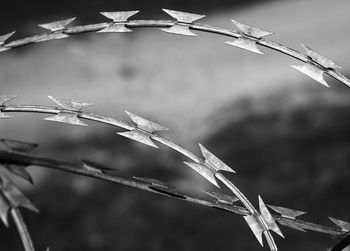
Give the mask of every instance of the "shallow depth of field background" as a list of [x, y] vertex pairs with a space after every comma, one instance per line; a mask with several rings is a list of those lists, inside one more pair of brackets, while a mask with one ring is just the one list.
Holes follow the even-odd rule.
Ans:
[[[261, 47], [265, 57], [223, 44], [231, 39], [198, 32], [199, 37], [185, 37], [163, 33], [156, 29], [137, 29], [131, 34], [95, 34], [79, 35], [70, 39], [29, 46], [0, 54], [0, 94], [19, 94], [15, 102], [25, 104], [52, 104], [47, 95], [92, 102], [96, 105], [88, 111], [129, 122], [124, 109], [157, 122], [171, 129], [163, 135], [199, 154], [199, 141], [238, 172], [230, 177], [256, 206], [259, 193], [267, 203], [311, 212], [302, 219], [324, 224], [332, 225], [327, 216], [350, 221], [349, 209], [350, 145], [350, 89], [326, 76], [332, 88], [327, 89], [288, 66], [300, 62]], [[38, 250], [50, 246], [52, 250], [72, 251], [113, 250], [262, 250], [244, 220], [239, 216], [150, 194], [132, 189], [36, 167], [30, 167], [31, 172], [35, 174], [36, 185], [20, 184], [40, 210], [40, 215], [23, 211]], [[234, 29], [231, 18], [276, 32], [272, 40], [299, 50], [302, 42], [330, 57], [343, 67], [342, 72], [350, 78], [350, 4], [349, 0], [243, 1], [139, 1], [40, 1], [8, 1], [0, 10], [0, 27], [1, 35], [17, 29], [16, 39], [44, 31], [35, 24], [77, 16], [76, 25], [106, 21], [98, 11], [142, 10], [134, 19], [171, 19], [160, 10], [166, 8], [208, 15], [201, 22]], [[156, 150], [117, 136], [115, 128], [92, 123], [88, 128], [83, 128], [43, 121], [44, 115], [15, 114], [13, 119], [0, 121], [0, 137], [40, 143], [35, 154], [73, 161], [84, 158], [115, 168], [118, 175], [153, 177], [190, 191], [215, 190], [211, 185], [183, 164], [184, 158], [164, 148]], [[275, 238], [281, 250], [326, 250], [337, 242], [328, 236], [311, 232], [307, 234], [281, 227], [287, 239]], [[22, 250], [15, 228], [7, 229], [0, 225], [0, 251]]]

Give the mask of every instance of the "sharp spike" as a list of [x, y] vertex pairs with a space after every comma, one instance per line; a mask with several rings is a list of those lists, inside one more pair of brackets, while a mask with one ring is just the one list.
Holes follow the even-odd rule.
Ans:
[[6, 227], [9, 227], [8, 218], [8, 213], [10, 209], [10, 207], [8, 203], [0, 191], [0, 218]]
[[81, 161], [83, 164], [83, 169], [90, 171], [101, 173], [105, 173], [106, 171], [110, 171], [115, 170], [110, 168], [109, 168], [102, 165], [98, 163], [91, 161], [83, 159], [81, 159]]
[[205, 17], [205, 15], [201, 15], [184, 12], [177, 11], [165, 9], [162, 10], [177, 20], [177, 23], [173, 25], [173, 26], [169, 28], [165, 28], [161, 29], [162, 31], [175, 34], [190, 36], [198, 36], [189, 30], [189, 25], [198, 20]]
[[338, 65], [334, 62], [328, 58], [319, 53], [315, 51], [309, 47], [303, 44], [300, 45], [305, 49], [305, 50], [309, 58], [313, 59], [312, 60], [325, 68], [329, 69], [341, 69], [342, 67]]
[[136, 141], [152, 147], [157, 148], [159, 147], [151, 140], [151, 139], [149, 134], [142, 131], [137, 130], [133, 130], [131, 131], [118, 133], [116, 133], [120, 135]]
[[158, 124], [143, 118], [130, 112], [126, 111], [125, 111], [127, 114], [132, 120], [132, 121], [136, 123], [138, 128], [147, 132], [152, 133], [155, 131], [160, 131], [169, 130], [169, 129]]
[[154, 186], [164, 188], [166, 189], [170, 187], [165, 183], [156, 179], [151, 178], [139, 177], [133, 176], [134, 179], [139, 180]]
[[5, 177], [1, 177], [2, 183], [2, 188], [3, 192], [11, 207], [12, 208], [14, 208], [23, 207], [35, 212], [39, 212], [39, 211], [30, 201], [27, 197], [23, 195], [21, 191]]
[[264, 231], [253, 215], [246, 215], [248, 216], [243, 216], [243, 217], [246, 221], [249, 226], [257, 239], [261, 245], [262, 246], [264, 246], [263, 241], [262, 234]]
[[14, 31], [9, 33], [8, 33], [4, 35], [1, 35], [0, 38], [0, 47], [5, 44], [5, 42], [16, 32]]
[[298, 223], [291, 220], [284, 220], [283, 223], [279, 223], [282, 224], [283, 224], [283, 225], [296, 230], [303, 232], [307, 232], [303, 227], [298, 224]]
[[41, 42], [43, 42], [53, 40], [57, 40], [67, 38], [70, 36], [67, 34], [62, 33], [58, 32], [59, 33], [56, 32], [52, 33], [46, 34], [36, 38], [35, 41], [36, 43]]
[[3, 165], [7, 170], [13, 174], [26, 180], [32, 184], [34, 183], [32, 176], [29, 173], [26, 169], [26, 166], [17, 165], [9, 164], [3, 164]]
[[258, 195], [259, 201], [259, 206], [261, 214], [261, 216], [267, 224], [268, 228], [269, 229], [273, 231], [279, 235], [284, 238], [284, 236], [280, 229], [279, 228], [276, 222], [270, 213], [261, 197], [259, 196]]
[[205, 163], [206, 163], [212, 168], [216, 171], [224, 171], [231, 172], [235, 173], [235, 171], [233, 170], [227, 165], [218, 158], [203, 146], [204, 145], [199, 144], [202, 154], [205, 159]]
[[235, 24], [244, 35], [256, 38], [257, 39], [274, 34], [273, 32], [264, 30], [257, 27], [245, 24], [232, 19], [231, 21]]
[[233, 205], [234, 201], [235, 202], [240, 200], [235, 196], [225, 194], [214, 192], [206, 192], [208, 195], [217, 199], [217, 203], [222, 203], [230, 205]]
[[101, 14], [109, 19], [113, 20], [113, 22], [117, 23], [121, 23], [125, 22], [131, 17], [138, 13], [140, 11], [121, 11], [119, 12], [100, 12], [100, 14]]
[[225, 42], [226, 44], [240, 48], [248, 51], [253, 52], [257, 54], [264, 55], [259, 49], [257, 46], [256, 41], [244, 38], [245, 37], [241, 37], [232, 42]]
[[94, 104], [92, 103], [90, 103], [82, 102], [70, 99], [61, 98], [50, 96], [48, 96], [50, 99], [61, 107], [66, 110], [77, 112], [78, 112], [83, 109], [90, 107]]
[[342, 232], [343, 231], [349, 232], [350, 230], [350, 223], [342, 220], [337, 219], [330, 217], [328, 218], [334, 223], [341, 228]]
[[133, 31], [125, 27], [125, 24], [130, 17], [138, 13], [140, 11], [126, 11], [124, 12], [101, 12], [101, 14], [108, 18], [113, 20], [114, 23], [111, 24], [107, 27], [97, 32], [100, 33], [119, 32], [131, 32]]
[[297, 70], [315, 80], [323, 85], [327, 87], [330, 87], [324, 79], [323, 76], [324, 70], [323, 70], [316, 66], [309, 63], [306, 64], [302, 66], [292, 65], [293, 68]]
[[24, 153], [28, 153], [38, 147], [38, 144], [25, 142], [11, 139], [0, 139], [0, 142], [4, 145], [10, 150], [12, 151]]
[[11, 100], [15, 99], [18, 96], [16, 95], [0, 95], [0, 119], [3, 119], [12, 118], [12, 116], [10, 116], [2, 112], [1, 111], [1, 107], [5, 107], [5, 104]]
[[280, 213], [282, 217], [290, 219], [296, 219], [296, 217], [306, 214], [306, 212], [296, 210], [283, 207], [274, 206], [270, 205], [267, 205], [267, 207], [268, 207], [275, 211], [275, 212]]
[[88, 124], [87, 124], [82, 121], [77, 117], [77, 113], [73, 112], [61, 111], [63, 112], [60, 112], [56, 115], [51, 117], [45, 118], [44, 119], [44, 120], [56, 122], [62, 123], [75, 125], [82, 126], [88, 126]]
[[197, 172], [214, 185], [220, 188], [215, 178], [215, 175], [214, 171], [203, 165], [195, 163], [187, 162], [183, 162]]
[[67, 19], [58, 21], [57, 21], [44, 24], [39, 24], [38, 26], [51, 31], [52, 32], [60, 31], [66, 29], [66, 26], [72, 22], [76, 19], [75, 17]]

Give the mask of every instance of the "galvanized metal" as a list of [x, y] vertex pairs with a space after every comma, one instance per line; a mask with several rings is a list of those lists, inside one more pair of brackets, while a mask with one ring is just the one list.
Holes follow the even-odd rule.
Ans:
[[303, 211], [299, 211], [292, 209], [283, 207], [268, 205], [266, 205], [274, 211], [281, 214], [284, 218], [295, 219], [296, 219], [296, 217], [306, 214], [307, 213]]

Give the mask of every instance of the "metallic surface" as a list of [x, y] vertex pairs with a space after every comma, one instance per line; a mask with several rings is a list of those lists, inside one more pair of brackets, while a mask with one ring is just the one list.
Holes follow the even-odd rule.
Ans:
[[283, 207], [274, 206], [270, 205], [266, 205], [274, 211], [281, 214], [284, 218], [296, 219], [296, 217], [306, 214], [306, 212], [296, 210]]

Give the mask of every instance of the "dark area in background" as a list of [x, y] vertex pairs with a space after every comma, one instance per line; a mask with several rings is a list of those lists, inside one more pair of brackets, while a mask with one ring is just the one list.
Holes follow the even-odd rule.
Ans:
[[[261, 194], [266, 203], [289, 207], [309, 212], [303, 219], [332, 226], [327, 216], [348, 220], [349, 199], [345, 191], [349, 191], [350, 135], [349, 94], [342, 92], [335, 93], [338, 102], [330, 102], [317, 92], [326, 93], [338, 92], [334, 89], [315, 89], [307, 95], [310, 103], [296, 106], [285, 104], [289, 98], [288, 93], [280, 93], [261, 100], [246, 99], [220, 112], [218, 116], [234, 117], [237, 112], [242, 112], [242, 117], [237, 121], [228, 121], [227, 125], [213, 134], [203, 143], [214, 152], [221, 152], [220, 157], [238, 172], [230, 177], [256, 205], [257, 194]], [[85, 182], [91, 179], [52, 171], [50, 176], [30, 197], [41, 210], [41, 214], [25, 213], [25, 217], [39, 250], [43, 250], [49, 244], [53, 250], [78, 251], [102, 250], [106, 251], [121, 250], [225, 250], [230, 247], [236, 250], [261, 250], [255, 238], [241, 217], [213, 209], [165, 198], [128, 188], [99, 181]], [[122, 143], [119, 150], [123, 157], [136, 160], [133, 167], [125, 174], [153, 177], [169, 182], [176, 176], [176, 170], [183, 159], [170, 153], [142, 152], [132, 143]], [[324, 250], [337, 242], [328, 236], [318, 233], [304, 233], [281, 227], [287, 239], [276, 237], [280, 250]], [[1, 250], [21, 250], [21, 245], [13, 227], [9, 230], [1, 226], [0, 231], [1, 238], [0, 242]], [[110, 138], [108, 134], [79, 143], [87, 148], [96, 149], [108, 146], [105, 140]], [[257, 111], [254, 107], [266, 106], [265, 112]], [[70, 149], [65, 146], [67, 153]]]
[[77, 16], [82, 23], [86, 22], [101, 21], [107, 20], [98, 14], [101, 11], [118, 11], [141, 10], [137, 18], [145, 18], [156, 17], [163, 14], [161, 9], [165, 8], [201, 14], [209, 14], [215, 11], [221, 10], [245, 7], [254, 4], [272, 0], [228, 0], [212, 1], [190, 0], [155, 0], [151, 1], [131, 0], [117, 0], [71, 1], [67, 0], [57, 1], [47, 1], [43, 0], [29, 1], [19, 0], [14, 2], [10, 1], [6, 1], [1, 4], [0, 27], [2, 33], [9, 32], [9, 29], [14, 29], [21, 33], [26, 33], [28, 28], [27, 25], [35, 25], [39, 23], [53, 21], [74, 16]]

